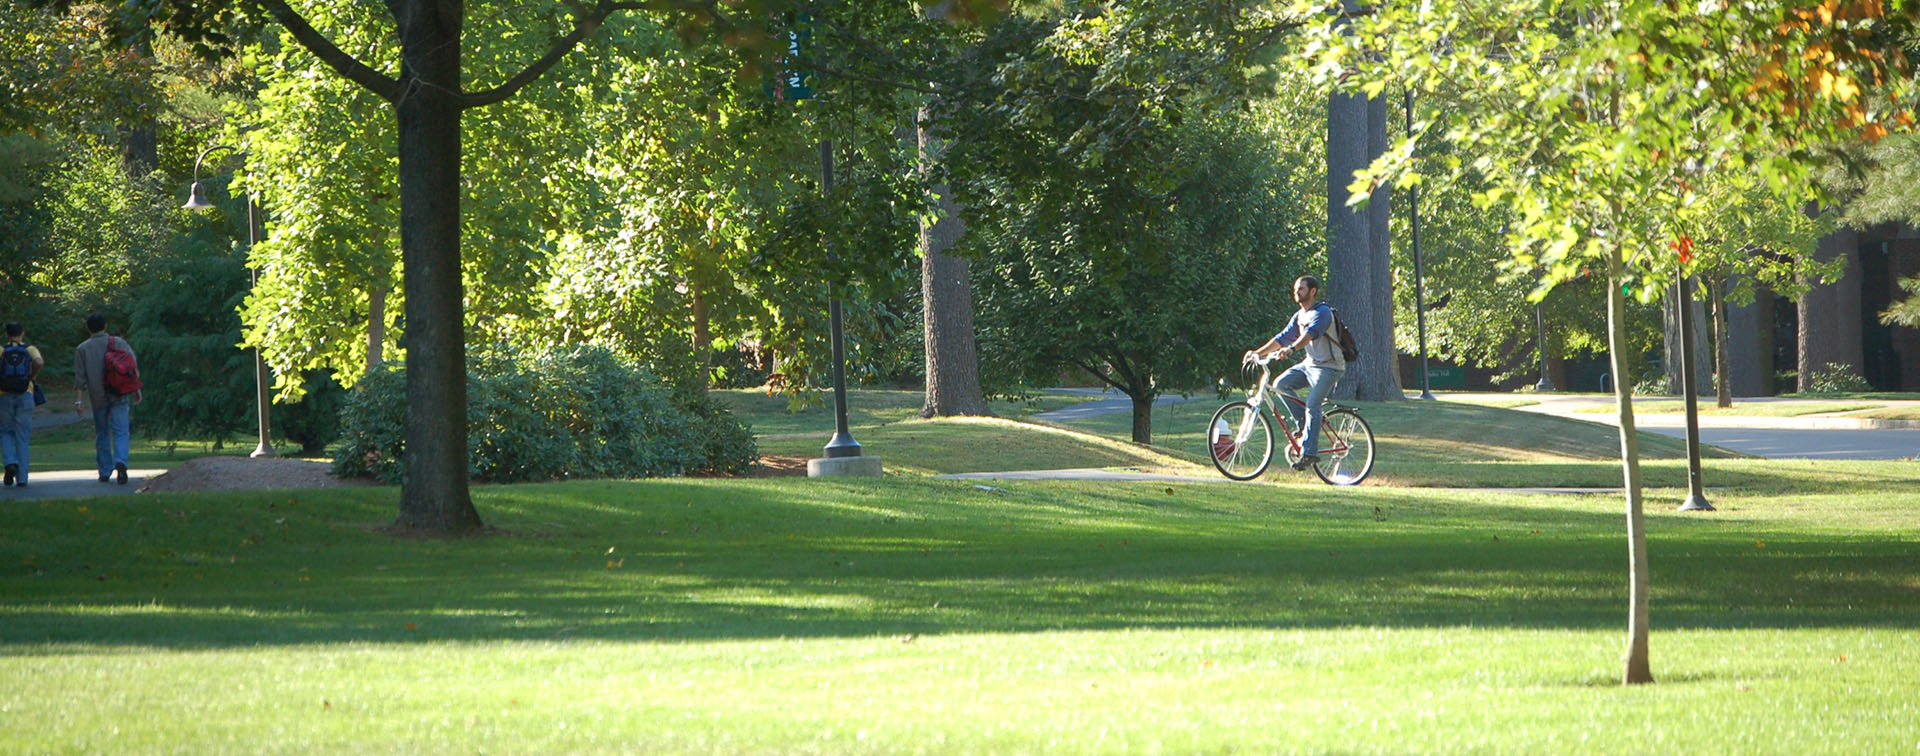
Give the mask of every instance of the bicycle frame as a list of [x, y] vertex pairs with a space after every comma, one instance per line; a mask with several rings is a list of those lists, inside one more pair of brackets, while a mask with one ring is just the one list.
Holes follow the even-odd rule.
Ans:
[[[1297, 431], [1288, 411], [1283, 417], [1280, 399], [1299, 406], [1304, 418], [1307, 407], [1304, 400], [1281, 392], [1272, 384], [1278, 381], [1278, 376], [1271, 376], [1270, 359], [1257, 361], [1261, 368], [1261, 375], [1253, 388], [1248, 391], [1247, 402], [1257, 413], [1263, 409], [1271, 413], [1287, 439], [1288, 457], [1297, 458], [1301, 454], [1300, 438], [1304, 433], [1304, 426]], [[1330, 447], [1319, 450], [1321, 454], [1334, 457], [1344, 456], [1351, 449], [1348, 441], [1331, 428], [1322, 428]], [[1235, 444], [1244, 444], [1252, 434], [1254, 426], [1253, 415], [1249, 414], [1235, 434]]]

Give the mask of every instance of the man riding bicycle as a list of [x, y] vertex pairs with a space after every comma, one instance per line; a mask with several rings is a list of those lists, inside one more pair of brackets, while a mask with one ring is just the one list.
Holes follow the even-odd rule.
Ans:
[[1301, 457], [1291, 466], [1297, 471], [1307, 470], [1319, 461], [1318, 448], [1324, 416], [1321, 405], [1343, 375], [1346, 365], [1333, 329], [1334, 315], [1330, 307], [1317, 302], [1321, 284], [1314, 276], [1300, 276], [1294, 283], [1293, 296], [1300, 309], [1289, 319], [1285, 329], [1257, 349], [1248, 351], [1242, 359], [1246, 364], [1278, 352], [1282, 358], [1304, 349], [1305, 359], [1284, 372], [1274, 383], [1274, 389], [1298, 399], [1297, 389], [1304, 387], [1308, 389], [1304, 410], [1290, 403], [1286, 403], [1296, 422], [1304, 426]]

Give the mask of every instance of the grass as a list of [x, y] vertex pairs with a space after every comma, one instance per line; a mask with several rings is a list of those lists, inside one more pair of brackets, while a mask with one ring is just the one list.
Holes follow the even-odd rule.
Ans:
[[445, 541], [394, 539], [373, 527], [392, 518], [393, 488], [0, 503], [10, 537], [0, 541], [0, 753], [775, 753], [1909, 753], [1920, 687], [1918, 463], [1715, 460], [1718, 514], [1674, 514], [1677, 492], [1658, 492], [1648, 506], [1654, 594], [1653, 686], [1618, 687], [1626, 583], [1619, 497], [1510, 495], [1365, 487], [1007, 482], [988, 492], [963, 482], [922, 479], [609, 481], [476, 488], [473, 496], [490, 523], [515, 535]]
[[[1735, 402], [1734, 407], [1718, 408], [1710, 397], [1697, 403], [1698, 414], [1702, 416], [1791, 417], [1818, 414], [1845, 413], [1884, 407], [1876, 404], [1856, 402]], [[1634, 409], [1636, 413], [1655, 414], [1682, 414], [1685, 410], [1684, 401], [1677, 399], [1635, 400]], [[1573, 411], [1582, 414], [1612, 414], [1617, 410], [1611, 405], [1579, 408]]]
[[[1587, 487], [1620, 486], [1619, 434], [1613, 427], [1569, 419], [1458, 402], [1353, 403], [1374, 429], [1377, 461], [1369, 485], [1437, 487]], [[1173, 457], [1187, 461], [1203, 475], [1214, 475], [1204, 455], [1204, 429], [1217, 404], [1207, 400], [1154, 407], [1154, 447]], [[1649, 486], [1685, 486], [1684, 441], [1644, 431], [1639, 436], [1642, 464]], [[1122, 413], [1073, 422], [1070, 427], [1113, 438], [1128, 438], [1131, 417]], [[1263, 478], [1270, 481], [1320, 486], [1317, 478], [1276, 469]], [[1705, 446], [1702, 454], [1710, 458], [1731, 458], [1738, 454]]]
[[[31, 441], [31, 464], [34, 471], [69, 470], [92, 470], [96, 467], [95, 446], [91, 414], [75, 423], [34, 430]], [[258, 439], [239, 439], [219, 445], [205, 441], [159, 439], [142, 437], [139, 427], [139, 409], [134, 410], [134, 430], [129, 451], [129, 467], [136, 469], [166, 469], [193, 458], [218, 455], [243, 456], [252, 452]], [[299, 445], [282, 440], [277, 448], [285, 452], [297, 450]]]
[[1889, 407], [1859, 412], [1851, 413], [1845, 417], [1883, 419], [1912, 420], [1920, 420], [1920, 407]]
[[1485, 407], [1509, 409], [1538, 405], [1540, 400], [1507, 395], [1487, 394], [1446, 394], [1441, 400], [1475, 405]]

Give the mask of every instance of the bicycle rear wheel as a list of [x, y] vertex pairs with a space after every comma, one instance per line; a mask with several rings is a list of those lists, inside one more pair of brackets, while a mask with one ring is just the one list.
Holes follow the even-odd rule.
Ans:
[[1326, 412], [1323, 424], [1319, 451], [1320, 461], [1315, 464], [1315, 472], [1325, 483], [1348, 486], [1360, 484], [1370, 473], [1374, 460], [1374, 440], [1370, 427], [1364, 419], [1352, 409], [1341, 408]]
[[1274, 448], [1274, 434], [1270, 419], [1246, 401], [1228, 403], [1215, 412], [1208, 426], [1207, 437], [1207, 454], [1217, 469], [1228, 478], [1236, 480], [1250, 480], [1262, 474], [1270, 464]]

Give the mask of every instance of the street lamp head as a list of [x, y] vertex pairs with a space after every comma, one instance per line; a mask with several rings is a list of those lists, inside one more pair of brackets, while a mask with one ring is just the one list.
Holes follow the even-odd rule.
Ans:
[[191, 186], [189, 200], [183, 205], [184, 209], [203, 211], [214, 209], [215, 206], [208, 201], [203, 183], [196, 181]]

